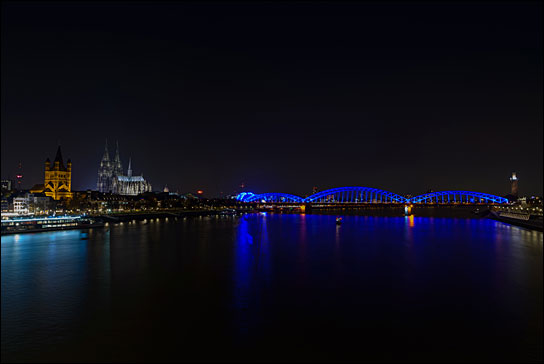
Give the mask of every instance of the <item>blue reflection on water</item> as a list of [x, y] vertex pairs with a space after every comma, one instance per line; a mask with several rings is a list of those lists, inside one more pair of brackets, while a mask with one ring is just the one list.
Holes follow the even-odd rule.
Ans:
[[[541, 328], [526, 329], [537, 313], [534, 308], [541, 302], [542, 289], [534, 282], [542, 282], [542, 234], [491, 220], [439, 218], [406, 216], [397, 217], [345, 216], [341, 225], [335, 225], [335, 216], [268, 214], [266, 218], [259, 215], [248, 216], [241, 220], [236, 233], [234, 282], [236, 305], [244, 312], [242, 326], [248, 338], [267, 336], [263, 332], [281, 331], [281, 326], [302, 327], [327, 335], [319, 325], [333, 319], [335, 327], [357, 327], [363, 330], [382, 330], [412, 337], [427, 335], [420, 332], [410, 334], [406, 329], [417, 324], [425, 332], [440, 332], [443, 328], [436, 326], [442, 319], [451, 332], [466, 332], [466, 341], [474, 335], [488, 335], [492, 343], [496, 330], [500, 329], [523, 335], [532, 330], [533, 337], [542, 337]], [[249, 233], [260, 229], [260, 234]], [[266, 263], [267, 269], [258, 269]], [[487, 350], [482, 342], [481, 351]], [[541, 345], [535, 352], [541, 352]]]
[[[2, 296], [1, 304], [2, 318], [2, 343], [7, 346], [25, 347], [26, 355], [31, 355], [34, 350], [38, 352], [54, 350], [55, 345], [72, 340], [75, 328], [86, 320], [84, 313], [88, 304], [96, 303], [99, 298], [107, 300], [109, 268], [108, 261], [109, 254], [106, 245], [90, 246], [96, 233], [92, 228], [88, 233], [89, 239], [82, 239], [82, 232], [78, 230], [10, 235], [1, 237], [1, 252]], [[89, 289], [90, 283], [99, 278], [103, 284], [95, 292]], [[93, 259], [93, 264], [89, 266], [89, 253], [94, 253], [96, 248], [101, 259]], [[94, 264], [106, 261], [97, 271]], [[103, 233], [98, 239], [103, 242]]]
[[[64, 328], [68, 328], [75, 320], [84, 298], [84, 288], [80, 283], [86, 279], [87, 250], [86, 242], [79, 239], [79, 230], [68, 231], [1, 236], [2, 308], [2, 342], [9, 345], [13, 341], [25, 341], [38, 331], [48, 332], [51, 326], [58, 327], [47, 339], [51, 345], [65, 336]], [[32, 322], [31, 327], [26, 323]]]
[[237, 312], [239, 325], [242, 331], [246, 333], [249, 324], [247, 316], [247, 310], [249, 306], [249, 297], [251, 274], [251, 265], [250, 246], [253, 242], [253, 238], [249, 232], [249, 223], [247, 217], [243, 217], [240, 221], [237, 229], [234, 248], [235, 248], [235, 263], [234, 274], [235, 290], [234, 294], [235, 300], [235, 305]]

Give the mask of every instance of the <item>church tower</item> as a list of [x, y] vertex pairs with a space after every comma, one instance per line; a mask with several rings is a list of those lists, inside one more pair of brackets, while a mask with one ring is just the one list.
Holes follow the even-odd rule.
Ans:
[[70, 199], [74, 196], [71, 192], [71, 174], [72, 164], [70, 159], [66, 160], [68, 165], [64, 166], [60, 145], [57, 150], [56, 156], [52, 166], [48, 157], [45, 163], [45, 168], [44, 191], [45, 195], [51, 197], [55, 200], [66, 199]]
[[98, 172], [97, 190], [100, 192], [104, 192], [107, 193], [112, 191], [112, 164], [110, 160], [107, 143], [106, 139], [106, 143], [103, 157], [100, 163], [100, 166]]
[[112, 167], [112, 177], [114, 178], [117, 176], [123, 175], [123, 171], [122, 164], [120, 159], [119, 148], [118, 142], [116, 142], [116, 151]]

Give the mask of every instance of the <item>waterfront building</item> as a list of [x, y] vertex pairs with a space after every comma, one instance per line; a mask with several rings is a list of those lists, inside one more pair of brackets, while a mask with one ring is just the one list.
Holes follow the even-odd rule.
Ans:
[[13, 202], [14, 212], [19, 215], [28, 214], [28, 199], [25, 197], [15, 197], [14, 199], [13, 197]]
[[55, 208], [56, 204], [52, 197], [45, 195], [45, 193], [27, 193], [25, 196], [27, 201], [29, 212], [37, 213], [41, 211], [47, 211]]
[[2, 197], [1, 200], [1, 212], [4, 213], [9, 212], [10, 210], [10, 206], [9, 202], [7, 198]]
[[151, 184], [144, 179], [143, 175], [135, 176], [132, 175], [131, 160], [130, 158], [127, 173], [125, 176], [123, 173], [123, 169], [120, 157], [118, 143], [116, 149], [115, 158], [111, 162], [106, 142], [105, 151], [99, 166], [98, 175], [97, 188], [99, 192], [126, 195], [136, 195], [147, 192], [151, 192], [152, 188]]

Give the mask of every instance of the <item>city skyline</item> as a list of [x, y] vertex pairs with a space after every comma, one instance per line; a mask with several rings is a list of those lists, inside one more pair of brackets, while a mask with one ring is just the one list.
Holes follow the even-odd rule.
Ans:
[[[243, 191], [249, 191], [259, 193], [271, 193], [274, 191], [252, 190], [243, 184], [238, 186], [234, 186], [231, 191], [224, 192], [225, 188], [216, 195], [211, 195], [207, 194], [207, 197], [218, 197], [233, 196]], [[430, 191], [463, 190], [459, 188], [440, 188], [440, 186], [432, 186], [436, 188], [422, 188], [416, 193], [410, 191], [400, 193], [403, 195], [414, 195], [423, 194]], [[12, 176], [2, 176], [2, 180], [8, 180], [12, 182], [14, 188], [17, 188], [17, 175], [19, 172], [19, 163]], [[188, 190], [175, 186], [170, 185], [169, 189], [178, 193], [194, 193], [197, 191], [201, 191], [198, 187], [194, 189]], [[37, 183], [30, 181], [25, 177], [26, 173], [23, 168], [23, 176], [21, 188], [28, 190], [29, 188]], [[504, 191], [492, 193], [499, 196], [504, 196], [508, 194], [510, 189], [511, 177], [510, 178], [507, 186], [505, 183]], [[75, 188], [74, 191], [95, 190], [99, 190], [95, 181], [94, 186], [93, 187], [92, 182], [88, 188]], [[317, 188], [317, 190], [321, 191], [332, 188], [338, 188], [342, 186], [338, 185], [329, 185], [329, 186], [318, 188], [314, 186], [311, 188]], [[522, 187], [522, 192], [523, 196], [541, 196], [537, 193], [524, 192]], [[153, 191], [162, 191], [164, 187], [168, 186], [168, 182], [153, 189]], [[379, 185], [369, 186], [371, 185], [357, 184], [350, 184], [356, 186], [375, 188], [379, 188]], [[308, 189], [299, 194], [302, 196], [307, 196], [311, 195], [313, 191], [311, 193]], [[122, 160], [127, 159], [129, 167], [130, 170], [131, 157], [126, 158], [122, 158]], [[488, 193], [489, 191], [472, 189], [476, 192]], [[38, 183], [43, 180], [43, 176], [37, 179]], [[100, 163], [98, 163], [97, 171], [100, 170]], [[467, 180], [466, 186], [470, 184], [470, 180]], [[513, 175], [518, 174], [514, 170]], [[95, 177], [96, 180], [96, 171], [94, 171]], [[88, 170], [84, 172], [88, 175]]]
[[136, 173], [143, 171], [156, 191], [168, 186], [183, 193], [202, 190], [210, 197], [233, 193], [243, 181], [253, 192], [283, 191], [300, 195], [309, 194], [314, 186], [322, 189], [353, 185], [377, 187], [403, 194], [416, 194], [433, 190], [473, 190], [504, 196], [509, 190], [509, 176], [514, 170], [520, 178], [520, 195], [542, 195], [542, 67], [541, 4], [536, 2], [473, 4], [440, 4], [396, 5], [350, 2], [336, 8], [325, 4], [242, 4], [225, 6], [189, 3], [148, 6], [143, 3], [127, 8], [98, 3], [93, 5], [77, 3], [30, 7], [20, 3], [3, 3], [2, 48], [2, 178], [12, 179], [22, 161], [26, 189], [43, 179], [42, 163], [60, 140], [63, 150], [73, 158], [73, 190], [96, 189], [96, 176], [106, 137], [118, 141], [137, 163]]
[[378, 362], [382, 363], [447, 362], [542, 362], [543, 351], [544, 123], [543, 1], [466, 2], [462, 1], [285, 1], [219, 2], [205, 1], [101, 1], [38, 2], [7, 0], [1, 3], [1, 287], [1, 362], [120, 362]]

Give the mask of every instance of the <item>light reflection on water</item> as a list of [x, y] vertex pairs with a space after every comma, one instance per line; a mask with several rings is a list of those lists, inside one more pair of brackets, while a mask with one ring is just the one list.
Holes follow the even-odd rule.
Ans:
[[235, 291], [234, 296], [235, 302], [234, 302], [238, 315], [238, 322], [240, 329], [243, 333], [247, 333], [249, 326], [249, 324], [246, 312], [250, 305], [249, 298], [251, 274], [251, 261], [250, 250], [253, 242], [253, 238], [249, 232], [249, 223], [246, 217], [240, 219], [238, 226], [235, 243], [235, 258], [234, 279]]
[[85, 240], [77, 230], [2, 236], [2, 360], [30, 361], [65, 360], [144, 360], [150, 358], [185, 360], [235, 360], [258, 359], [266, 352], [269, 360], [344, 360], [351, 359], [381, 361], [439, 359], [447, 351], [453, 360], [480, 359], [537, 360], [542, 358], [542, 250], [542, 234], [490, 220], [413, 217], [343, 216], [342, 225], [335, 225], [335, 215], [309, 215], [251, 214], [240, 217], [187, 219], [126, 224], [91, 230]]

